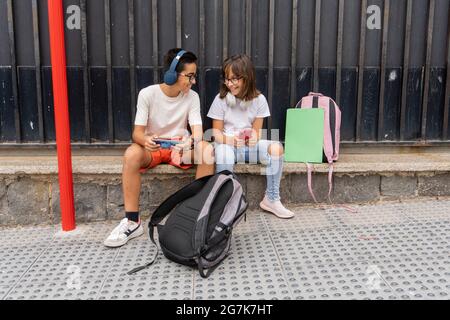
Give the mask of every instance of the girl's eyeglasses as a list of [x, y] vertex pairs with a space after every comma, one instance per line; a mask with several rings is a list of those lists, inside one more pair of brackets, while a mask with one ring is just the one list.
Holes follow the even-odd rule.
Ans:
[[223, 82], [226, 84], [231, 82], [233, 85], [237, 85], [240, 79], [242, 79], [242, 77], [234, 77], [236, 78], [227, 79], [229, 78], [224, 78]]
[[190, 83], [194, 82], [195, 79], [196, 81], [197, 74], [186, 74], [188, 75], [181, 73], [178, 74], [189, 78], [189, 82], [192, 82]]

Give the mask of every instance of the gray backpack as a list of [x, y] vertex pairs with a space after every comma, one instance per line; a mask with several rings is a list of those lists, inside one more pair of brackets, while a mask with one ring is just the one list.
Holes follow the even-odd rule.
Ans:
[[[153, 214], [148, 226], [151, 241], [157, 246], [154, 237], [155, 226], [158, 230], [159, 242], [163, 254], [169, 259], [180, 264], [197, 267], [201, 276], [205, 278], [209, 276], [222, 261], [228, 256], [231, 244], [231, 238], [233, 227], [238, 224], [245, 215], [248, 204], [241, 185], [234, 174], [228, 171], [222, 172], [196, 180], [181, 189], [164, 201]], [[159, 251], [158, 249], [153, 260], [144, 266], [133, 269], [127, 274], [132, 274], [146, 268], [155, 262]], [[169, 215], [164, 225], [160, 224], [167, 215]]]

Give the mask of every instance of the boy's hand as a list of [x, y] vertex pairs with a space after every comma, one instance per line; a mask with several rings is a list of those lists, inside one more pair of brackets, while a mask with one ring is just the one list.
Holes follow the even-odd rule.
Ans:
[[151, 135], [153, 136], [145, 136], [145, 146], [144, 144], [145, 149], [151, 152], [157, 151], [160, 149], [160, 145], [155, 143], [154, 140], [158, 137], [155, 135]]

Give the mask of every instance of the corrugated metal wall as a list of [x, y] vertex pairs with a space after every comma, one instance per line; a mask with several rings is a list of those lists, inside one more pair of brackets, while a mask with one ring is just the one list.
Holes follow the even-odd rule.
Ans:
[[[211, 125], [205, 115], [219, 87], [221, 62], [229, 55], [245, 52], [251, 56], [256, 66], [258, 87], [268, 99], [273, 116], [265, 123], [267, 128], [280, 129], [280, 139], [284, 138], [285, 115], [288, 108], [309, 91], [319, 91], [336, 99], [342, 110], [341, 138], [348, 143], [366, 142], [381, 143], [425, 142], [430, 143], [449, 142], [449, 96], [450, 92], [449, 61], [449, 0], [123, 0], [64, 0], [71, 131], [72, 141], [82, 144], [130, 142], [137, 93], [140, 89], [161, 80], [163, 55], [170, 48], [179, 46], [197, 53], [199, 60], [199, 81], [194, 89], [200, 93], [206, 129]], [[0, 144], [53, 143], [55, 138], [49, 47], [47, 0], [0, 0]]]

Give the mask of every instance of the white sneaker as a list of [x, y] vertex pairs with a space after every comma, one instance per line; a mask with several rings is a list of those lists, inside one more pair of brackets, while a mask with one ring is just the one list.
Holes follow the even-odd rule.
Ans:
[[284, 219], [288, 219], [294, 217], [294, 213], [283, 206], [283, 205], [280, 200], [271, 202], [266, 195], [263, 200], [260, 203], [260, 207], [264, 210], [272, 213], [278, 217]]
[[104, 242], [104, 245], [108, 247], [119, 247], [127, 243], [131, 239], [141, 236], [144, 232], [143, 228], [141, 223], [137, 223], [126, 218], [123, 218], [120, 223], [111, 233]]

